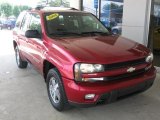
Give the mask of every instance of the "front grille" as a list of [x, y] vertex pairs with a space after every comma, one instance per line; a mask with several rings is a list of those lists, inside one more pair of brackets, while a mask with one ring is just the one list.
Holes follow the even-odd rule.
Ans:
[[111, 76], [105, 77], [105, 80], [108, 81], [119, 80], [124, 79], [128, 78], [127, 79], [131, 78], [136, 77], [139, 75], [143, 75], [141, 74], [145, 73], [145, 69], [141, 69], [136, 71], [135, 71], [131, 73], [127, 73], [119, 75], [113, 76]]
[[105, 67], [105, 71], [110, 70], [117, 69], [127, 67], [131, 66], [129, 67], [134, 66], [142, 64], [145, 64], [145, 58], [141, 58], [141, 59], [130, 61], [123, 62], [111, 64], [104, 65]]

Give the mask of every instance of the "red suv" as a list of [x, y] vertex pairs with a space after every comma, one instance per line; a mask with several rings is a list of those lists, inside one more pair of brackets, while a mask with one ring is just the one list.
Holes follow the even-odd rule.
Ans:
[[71, 8], [60, 8], [46, 7], [27, 11], [21, 13], [17, 20], [15, 29], [13, 31], [13, 43], [16, 57], [16, 61], [19, 68], [26, 68], [28, 63], [33, 64], [44, 77], [47, 87], [49, 98], [53, 107], [60, 111], [64, 110], [69, 105], [73, 105], [88, 106], [100, 103], [108, 103], [114, 101], [123, 96], [134, 93], [144, 91], [151, 87], [156, 76], [156, 71], [152, 63], [153, 59], [153, 55], [149, 49], [140, 44], [120, 36], [111, 35], [105, 27], [95, 16], [90, 13], [84, 12]]

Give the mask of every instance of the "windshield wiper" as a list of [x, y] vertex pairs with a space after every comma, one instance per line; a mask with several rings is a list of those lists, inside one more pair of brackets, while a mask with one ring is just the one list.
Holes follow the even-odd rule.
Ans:
[[61, 36], [66, 35], [64, 36], [69, 35], [76, 35], [80, 36], [81, 34], [74, 32], [56, 32], [54, 33], [49, 34], [52, 35]]
[[105, 32], [95, 31], [92, 31], [88, 32], [84, 32], [80, 33], [83, 35], [86, 34], [97, 35], [95, 34], [105, 35], [109, 35], [109, 33]]
[[70, 36], [74, 35], [79, 36], [88, 35], [86, 34], [93, 35], [94, 36], [98, 34], [103, 35], [109, 35], [109, 33], [105, 32], [95, 31], [91, 31], [89, 32], [83, 32], [79, 33], [75, 32], [57, 32], [51, 33], [48, 35], [60, 36], [61, 37], [66, 36]]

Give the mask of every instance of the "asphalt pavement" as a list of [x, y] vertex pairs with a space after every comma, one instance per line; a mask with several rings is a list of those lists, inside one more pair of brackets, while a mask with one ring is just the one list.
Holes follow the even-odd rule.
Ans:
[[73, 108], [67, 111], [61, 112], [56, 111], [51, 105], [48, 98], [47, 94], [46, 85], [43, 78], [31, 65], [26, 69], [21, 70], [17, 68], [15, 60], [13, 47], [12, 42], [12, 32], [8, 30], [1, 30], [0, 33], [0, 120], [160, 120], [160, 91], [160, 74], [157, 73], [157, 77], [155, 82], [153, 86], [147, 91], [143, 93], [139, 94], [133, 96], [110, 104], [87, 108]]

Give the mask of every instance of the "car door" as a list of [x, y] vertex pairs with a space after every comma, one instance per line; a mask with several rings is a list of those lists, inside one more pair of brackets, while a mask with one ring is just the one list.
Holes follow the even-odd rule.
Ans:
[[19, 33], [18, 32], [19, 36], [18, 34], [18, 40], [20, 44], [19, 46], [21, 47], [21, 52], [22, 50], [23, 56], [28, 60], [26, 61], [30, 61], [31, 57], [29, 53], [29, 49], [27, 48], [29, 48], [28, 44], [28, 40], [25, 35], [25, 33], [28, 29], [31, 17], [29, 13], [26, 13], [21, 23]]
[[[31, 57], [30, 61], [34, 66], [40, 70], [41, 65], [42, 67], [43, 62], [42, 58], [44, 49], [43, 40], [40, 38], [28, 38], [28, 53], [32, 58]], [[41, 22], [40, 15], [36, 13], [30, 13], [31, 17], [31, 18], [29, 26], [29, 30], [36, 30], [38, 31], [40, 35], [42, 35], [41, 26]]]
[[19, 50], [20, 50], [21, 57], [25, 58], [26, 60], [27, 58], [27, 53], [26, 48], [25, 50], [27, 43], [26, 45], [26, 40], [25, 35], [24, 26], [26, 26], [26, 24], [27, 24], [29, 20], [29, 16], [28, 16], [27, 12], [24, 12], [20, 13], [20, 14], [16, 22], [15, 28], [13, 30], [13, 39], [17, 42]]

